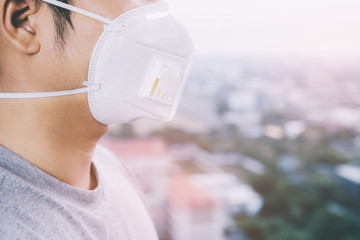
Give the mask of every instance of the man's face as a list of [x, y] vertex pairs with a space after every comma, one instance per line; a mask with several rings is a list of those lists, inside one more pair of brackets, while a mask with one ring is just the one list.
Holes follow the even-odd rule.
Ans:
[[[45, 2], [39, 7], [34, 7], [34, 0], [24, 0], [20, 3], [16, 0], [0, 0], [4, 20], [1, 25], [0, 44], [2, 54], [1, 65], [4, 71], [0, 83], [0, 92], [41, 92], [70, 90], [85, 87], [81, 84], [87, 79], [89, 64], [94, 47], [104, 28], [104, 23], [74, 12], [71, 13], [72, 29], [68, 24], [63, 44], [59, 44], [59, 40], [54, 22], [54, 16], [52, 11]], [[23, 100], [28, 105], [45, 115], [50, 115], [49, 110], [71, 114], [78, 117], [79, 121], [89, 120], [94, 121], [89, 110], [86, 93], [67, 97], [40, 99], [31, 101]], [[84, 1], [74, 0], [73, 4], [79, 8], [95, 13], [111, 20], [129, 10], [159, 0], [88, 0]], [[12, 20], [14, 15], [21, 20], [17, 23]], [[4, 100], [12, 104], [22, 101]], [[23, 17], [15, 14], [21, 13], [24, 9]], [[30, 10], [26, 11], [28, 5]]]
[[[51, 84], [46, 88], [49, 90], [67, 90], [82, 87], [82, 83], [87, 80], [88, 68], [92, 52], [99, 37], [103, 31], [104, 23], [77, 13], [73, 12], [71, 14], [73, 29], [69, 26], [66, 32], [65, 42], [61, 47], [56, 38], [56, 31], [52, 14], [49, 8], [45, 4], [38, 13], [42, 19], [39, 26], [41, 37], [41, 49], [39, 53], [39, 61], [45, 63], [48, 68], [48, 81], [43, 84]], [[81, 1], [77, 0], [73, 3], [78, 7], [112, 20], [128, 10], [156, 1], [132, 0], [93, 0]], [[50, 80], [59, 75], [59, 81]]]

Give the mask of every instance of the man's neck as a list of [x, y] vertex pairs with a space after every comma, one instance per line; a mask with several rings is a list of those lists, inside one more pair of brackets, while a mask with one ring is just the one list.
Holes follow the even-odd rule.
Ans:
[[[72, 107], [66, 106], [58, 107], [54, 106], [48, 109], [41, 103], [41, 99], [27, 101], [32, 101], [28, 108], [23, 105], [8, 104], [13, 106], [5, 111], [3, 107], [0, 110], [1, 117], [0, 122], [0, 144], [18, 154], [26, 160], [56, 178], [70, 185], [87, 190], [94, 189], [97, 185], [96, 179], [92, 165], [92, 156], [98, 141], [107, 131], [107, 126], [100, 124], [89, 116], [88, 107]], [[82, 98], [85, 96], [71, 96], [74, 98]], [[35, 103], [33, 102], [39, 102], [41, 107]]]

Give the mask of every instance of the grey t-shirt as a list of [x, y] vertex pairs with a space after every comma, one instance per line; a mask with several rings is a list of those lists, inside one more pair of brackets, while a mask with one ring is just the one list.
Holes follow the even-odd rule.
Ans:
[[51, 176], [4, 147], [0, 146], [0, 239], [39, 239], [50, 240], [54, 239], [69, 240], [85, 239], [110, 240], [116, 239], [123, 240], [158, 240], [156, 232], [148, 211], [139, 193], [134, 186], [127, 173], [117, 158], [110, 152], [100, 146], [96, 148], [93, 160], [99, 184], [95, 190], [82, 190], [71, 186]]

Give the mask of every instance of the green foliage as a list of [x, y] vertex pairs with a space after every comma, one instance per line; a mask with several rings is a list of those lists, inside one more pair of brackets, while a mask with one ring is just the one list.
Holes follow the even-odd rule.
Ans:
[[313, 235], [315, 239], [338, 240], [356, 240], [360, 239], [360, 222], [355, 219], [351, 218], [347, 216], [339, 216], [332, 213], [324, 209], [319, 209], [321, 210], [316, 211], [310, 220], [308, 226], [307, 233]]
[[[329, 173], [306, 169], [295, 174], [291, 175], [276, 171], [268, 172], [262, 176], [253, 176], [250, 181], [255, 190], [262, 194], [264, 198], [264, 205], [260, 213], [255, 217], [247, 217], [243, 216], [236, 219], [239, 227], [251, 240], [291, 240], [295, 239], [308, 240], [351, 240], [360, 239], [360, 216], [358, 211], [360, 207], [359, 201], [351, 200], [342, 190], [335, 176]], [[336, 206], [336, 212], [330, 206]], [[301, 177], [294, 176], [299, 174]]]
[[[332, 169], [334, 165], [346, 163], [352, 161], [332, 147], [332, 142], [339, 140], [331, 137], [340, 137], [348, 142], [351, 136], [347, 133], [333, 135], [326, 135], [322, 129], [317, 129], [316, 141], [309, 140], [306, 136], [295, 141], [270, 143], [265, 139], [257, 139], [258, 149], [255, 143], [252, 147], [260, 150], [269, 145], [275, 154], [270, 157], [262, 157], [260, 153], [256, 153], [259, 160], [266, 164], [268, 171], [263, 176], [253, 175], [250, 179], [250, 184], [264, 197], [264, 205], [258, 216], [237, 218], [239, 228], [252, 240], [291, 240], [295, 239], [308, 240], [351, 240], [360, 239], [360, 201], [352, 198], [345, 193], [337, 177], [333, 174]], [[286, 145], [288, 154], [297, 158], [299, 163], [294, 172], [284, 172], [279, 169], [277, 160], [282, 156], [283, 148], [276, 145], [280, 143]], [[329, 206], [334, 202], [344, 210], [340, 213], [332, 212]]]
[[300, 158], [308, 162], [313, 163], [315, 162], [320, 163], [333, 165], [342, 164], [348, 162], [348, 160], [345, 156], [328, 145], [318, 144], [308, 144], [304, 143], [298, 145], [298, 150], [296, 153]]
[[[242, 139], [239, 133], [234, 126], [229, 125], [205, 135], [192, 135], [178, 130], [168, 129], [158, 133], [171, 143], [193, 142], [210, 152], [231, 152], [240, 153], [258, 160], [265, 165], [267, 170], [264, 175], [252, 175], [247, 179], [254, 189], [262, 195], [264, 200], [263, 208], [256, 217], [237, 216], [236, 221], [238, 226], [249, 239], [254, 240], [360, 240], [360, 201], [353, 199], [345, 194], [332, 170], [335, 165], [350, 162], [349, 157], [334, 147], [334, 143], [352, 143], [354, 136], [351, 132], [337, 133], [327, 133], [325, 128], [317, 127], [310, 127], [298, 140], [273, 140], [265, 137], [257, 139]], [[284, 172], [280, 167], [279, 160], [284, 156], [290, 156], [296, 160], [296, 167], [290, 172]], [[281, 117], [273, 113], [265, 123], [281, 122]], [[345, 209], [342, 213], [332, 211], [329, 207], [333, 202]], [[230, 166], [234, 169], [238, 166]]]
[[307, 237], [305, 233], [297, 229], [287, 221], [280, 217], [272, 217], [264, 218], [254, 217], [256, 218], [251, 218], [241, 221], [240, 227], [247, 236], [254, 240], [264, 240], [262, 239], [271, 240], [312, 240], [312, 238]]

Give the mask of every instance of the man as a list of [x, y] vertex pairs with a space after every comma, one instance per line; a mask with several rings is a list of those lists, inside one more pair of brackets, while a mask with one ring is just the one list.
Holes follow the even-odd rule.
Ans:
[[[107, 124], [116, 122], [104, 120], [93, 112], [93, 101], [100, 107], [103, 101], [95, 98], [102, 94], [112, 102], [117, 102], [108, 91], [114, 83], [106, 85], [107, 79], [101, 79], [88, 88], [83, 88], [82, 84], [90, 84], [90, 74], [93, 70], [90, 61], [99, 52], [106, 56], [113, 53], [100, 49], [103, 41], [97, 40], [113, 34], [115, 38], [124, 35], [120, 24], [113, 24], [109, 19], [114, 19], [123, 13], [151, 5], [158, 1], [132, 0], [113, 0], [61, 1], [76, 6], [71, 13], [69, 5], [56, 5], [58, 1], [22, 0], [0, 0], [1, 19], [0, 30], [0, 220], [0, 239], [127, 239], [152, 240], [157, 238], [153, 225], [142, 199], [131, 183], [126, 172], [113, 155], [97, 145], [98, 141], [108, 130]], [[166, 100], [173, 108], [171, 100], [158, 90], [155, 100]], [[162, 18], [164, 14], [146, 14], [147, 20]], [[109, 79], [113, 74], [108, 69], [100, 70], [96, 68], [94, 72], [104, 72], [109, 74]], [[105, 68], [112, 63], [107, 61], [96, 64]], [[152, 94], [145, 104], [160, 104], [151, 100]], [[115, 65], [114, 70], [130, 68]], [[116, 33], [104, 33], [104, 23], [107, 22], [105, 30]], [[92, 93], [96, 95], [94, 100], [88, 101]], [[95, 20], [89, 12], [96, 13]], [[151, 24], [161, 24], [160, 19]], [[157, 78], [153, 90], [159, 83]], [[81, 9], [89, 11], [84, 14]], [[134, 19], [141, 22], [143, 18]], [[133, 12], [126, 17], [131, 18]], [[139, 117], [129, 116], [134, 119]]]

